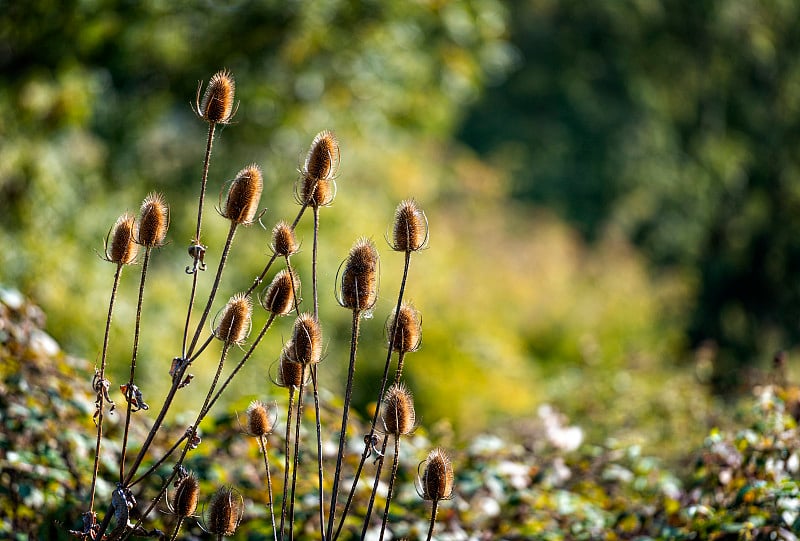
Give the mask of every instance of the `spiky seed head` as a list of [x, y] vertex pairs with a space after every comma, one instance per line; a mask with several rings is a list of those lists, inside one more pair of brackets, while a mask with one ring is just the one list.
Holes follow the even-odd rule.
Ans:
[[241, 497], [237, 492], [228, 487], [221, 487], [214, 494], [209, 502], [206, 521], [206, 529], [213, 534], [225, 536], [229, 536], [233, 535], [238, 527], [242, 517], [243, 511], [243, 505]]
[[298, 252], [298, 247], [294, 230], [291, 225], [284, 221], [279, 221], [272, 230], [272, 249], [275, 254], [282, 257], [288, 257]]
[[209, 123], [220, 123], [224, 124], [229, 122], [234, 113], [235, 82], [233, 76], [226, 70], [221, 70], [212, 76], [209, 82], [201, 101], [197, 106], [198, 107], [197, 114]]
[[247, 410], [248, 424], [248, 433], [254, 436], [259, 437], [271, 434], [274, 428], [273, 421], [274, 416], [271, 416], [267, 405], [260, 401], [254, 399], [250, 404]]
[[343, 269], [340, 287], [340, 304], [344, 307], [359, 311], [367, 310], [373, 307], [377, 299], [377, 291], [379, 254], [371, 239], [361, 238], [352, 247]]
[[244, 293], [234, 294], [223, 309], [219, 318], [219, 322], [214, 331], [214, 336], [227, 344], [239, 344], [243, 342], [249, 334], [252, 309], [252, 303], [250, 297]]
[[129, 213], [125, 213], [119, 217], [112, 228], [109, 236], [111, 241], [106, 243], [106, 259], [112, 262], [120, 265], [131, 264], [135, 259], [138, 252], [138, 246], [135, 241], [136, 231], [135, 216]]
[[199, 482], [194, 474], [190, 474], [179, 481], [173, 499], [172, 505], [174, 514], [180, 517], [189, 517], [194, 515], [199, 499]]
[[408, 199], [401, 202], [396, 209], [393, 230], [393, 237], [392, 248], [397, 251], [410, 252], [417, 251], [423, 248], [426, 242], [428, 234], [428, 225], [424, 212], [418, 208], [417, 203], [412, 199]]
[[339, 145], [333, 133], [326, 130], [317, 134], [311, 144], [302, 171], [300, 196], [302, 204], [308, 201], [312, 207], [324, 206], [331, 203], [335, 194], [334, 178], [339, 162]]
[[229, 187], [223, 212], [223, 216], [240, 225], [246, 225], [252, 223], [257, 211], [263, 187], [263, 179], [260, 167], [254, 163], [239, 171]]
[[[421, 343], [421, 317], [418, 311], [409, 303], [403, 302], [398, 312], [390, 317], [387, 322], [387, 335], [390, 336], [389, 342], [392, 350], [405, 353], [416, 351]], [[395, 320], [397, 326], [393, 337], [391, 334], [392, 330], [395, 325]]]
[[279, 362], [277, 381], [278, 386], [289, 388], [292, 387], [300, 387], [304, 382], [304, 365], [296, 361], [294, 357], [295, 351], [293, 340], [289, 340], [285, 344], [282, 350]]
[[397, 383], [391, 386], [386, 393], [384, 400], [383, 417], [385, 427], [387, 432], [396, 436], [409, 434], [414, 428], [416, 419], [413, 398], [409, 390], [401, 383]]
[[156, 192], [151, 192], [144, 200], [141, 207], [137, 229], [138, 233], [136, 242], [142, 246], [151, 247], [157, 247], [163, 244], [169, 225], [169, 209], [162, 195]]
[[285, 315], [291, 312], [295, 302], [295, 297], [299, 296], [300, 288], [300, 282], [298, 276], [287, 269], [283, 269], [278, 273], [275, 276], [261, 299], [261, 304], [264, 309], [276, 315]]
[[311, 313], [302, 313], [295, 321], [293, 330], [292, 341], [294, 345], [294, 352], [293, 359], [302, 364], [315, 364], [319, 362], [321, 358], [322, 348], [322, 336], [321, 327], [317, 319]]
[[436, 448], [429, 453], [425, 461], [426, 465], [421, 481], [423, 499], [431, 501], [438, 501], [450, 498], [452, 494], [454, 477], [454, 473], [450, 459], [445, 451], [440, 448]]

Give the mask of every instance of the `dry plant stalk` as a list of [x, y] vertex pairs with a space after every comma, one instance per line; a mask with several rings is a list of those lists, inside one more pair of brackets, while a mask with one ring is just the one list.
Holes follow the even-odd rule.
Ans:
[[[230, 180], [218, 210], [230, 225], [207, 298], [197, 299], [198, 283], [206, 268], [205, 257], [208, 248], [201, 240], [205, 201], [216, 125], [229, 124], [237, 109], [234, 78], [226, 69], [213, 76], [203, 93], [199, 85], [193, 111], [209, 125], [199, 189], [195, 233], [188, 248], [190, 260], [185, 272], [189, 280], [185, 324], [176, 341], [177, 354], [169, 369], [171, 386], [155, 411], [148, 434], [140, 441], [131, 441], [131, 424], [140, 422], [136, 414], [150, 409], [135, 379], [148, 265], [156, 249], [165, 245], [170, 219], [169, 208], [162, 195], [153, 192], [143, 201], [138, 218], [126, 213], [117, 220], [106, 238], [105, 259], [116, 265], [99, 366], [92, 383], [96, 396], [96, 433], [95, 458], [87, 510], [83, 515], [83, 529], [70, 532], [80, 539], [122, 540], [135, 536], [166, 538], [164, 532], [146, 527], [163, 500], [169, 514], [176, 517], [169, 539], [177, 539], [182, 525], [197, 520], [196, 509], [202, 499], [200, 478], [183, 466], [188, 454], [202, 444], [197, 430], [247, 361], [251, 359], [276, 318], [295, 313], [293, 331], [280, 352], [274, 384], [288, 390], [285, 428], [278, 427], [277, 407], [255, 399], [247, 410], [246, 432], [256, 439], [263, 459], [273, 539], [294, 539], [295, 506], [301, 504], [296, 487], [301, 468], [301, 425], [306, 385], [311, 384], [315, 405], [319, 532], [321, 539], [335, 540], [342, 532], [366, 458], [379, 455], [369, 507], [363, 523], [367, 530], [389, 434], [395, 443], [389, 489], [381, 526], [381, 539], [386, 529], [390, 502], [399, 465], [399, 440], [415, 428], [416, 416], [411, 393], [401, 381], [404, 355], [417, 350], [421, 342], [421, 315], [404, 297], [411, 255], [427, 247], [428, 221], [414, 199], [402, 201], [395, 212], [390, 248], [405, 255], [405, 265], [394, 310], [387, 320], [387, 356], [376, 400], [383, 399], [383, 407], [376, 409], [344, 508], [336, 509], [344, 459], [361, 320], [374, 309], [378, 298], [379, 254], [374, 242], [364, 236], [355, 242], [337, 278], [336, 293], [339, 304], [352, 312], [350, 352], [330, 502], [323, 493], [324, 464], [317, 367], [323, 357], [324, 342], [319, 316], [318, 269], [320, 210], [331, 204], [337, 193], [336, 181], [340, 158], [339, 142], [332, 131], [324, 130], [313, 138], [293, 192], [300, 208], [293, 221], [279, 220], [270, 233], [271, 254], [257, 280], [233, 295], [217, 313], [210, 333], [204, 331], [224, 283], [224, 277], [238, 227], [258, 222], [264, 175], [257, 164], [246, 165]], [[143, 250], [129, 378], [121, 387], [127, 405], [116, 487], [99, 520], [94, 506], [104, 440], [104, 414], [115, 407], [109, 393], [112, 384], [106, 377], [112, 317], [123, 268], [136, 262], [141, 246]], [[207, 351], [214, 339], [222, 343], [215, 374], [192, 423], [167, 451], [155, 452], [156, 436], [168, 432], [164, 419], [182, 405], [182, 390], [194, 384], [188, 368]], [[234, 534], [246, 516], [244, 500], [233, 487], [221, 487], [209, 498], [201, 527], [218, 539]], [[434, 502], [430, 531], [432, 533], [438, 502], [450, 496], [453, 483], [452, 467], [445, 453], [435, 449], [430, 455], [420, 481], [422, 497]], [[313, 242], [311, 256], [311, 307], [301, 312], [300, 278], [290, 261], [300, 251], [294, 230], [309, 207], [313, 214]], [[283, 434], [283, 443], [272, 448], [282, 455], [284, 471], [279, 526], [277, 522], [268, 450], [275, 433]], [[258, 332], [251, 332], [253, 300], [268, 313], [267, 321]], [[172, 469], [155, 492], [150, 488], [161, 465], [172, 463]], [[376, 451], [379, 409], [383, 414], [383, 450]], [[397, 357], [394, 384], [386, 391], [393, 354]], [[282, 260], [287, 265], [266, 282], [274, 262]], [[226, 369], [226, 359], [233, 354], [241, 356], [233, 369]], [[148, 504], [139, 508], [137, 500]]]

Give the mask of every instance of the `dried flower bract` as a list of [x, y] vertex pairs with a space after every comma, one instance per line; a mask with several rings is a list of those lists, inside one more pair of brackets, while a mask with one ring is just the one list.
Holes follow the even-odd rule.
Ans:
[[141, 245], [148, 247], [157, 247], [163, 244], [169, 225], [169, 208], [160, 193], [152, 192], [144, 199], [141, 207], [138, 224], [138, 230], [136, 242]]
[[199, 480], [192, 474], [190, 474], [179, 481], [173, 499], [172, 506], [172, 510], [174, 514], [180, 517], [189, 517], [194, 515], [199, 499]]
[[246, 225], [252, 223], [255, 217], [263, 188], [263, 179], [260, 167], [254, 163], [239, 171], [229, 187], [223, 212], [223, 216], [240, 225]]
[[136, 233], [135, 217], [131, 214], [125, 213], [118, 218], [111, 230], [109, 234], [110, 242], [107, 237], [106, 244], [105, 256], [108, 261], [121, 265], [131, 264], [135, 259], [138, 252], [138, 246], [135, 241]]
[[284, 269], [277, 273], [268, 287], [261, 299], [261, 304], [264, 309], [276, 315], [286, 315], [293, 309], [296, 297], [299, 296], [300, 288], [300, 282], [298, 277], [287, 269]]
[[231, 488], [225, 487], [221, 487], [214, 494], [209, 502], [206, 520], [206, 529], [213, 534], [225, 536], [230, 536], [234, 534], [240, 523], [243, 513], [243, 505], [241, 496]]
[[322, 336], [320, 324], [312, 314], [308, 313], [302, 313], [295, 321], [293, 330], [292, 341], [294, 345], [293, 354], [293, 361], [303, 364], [315, 364], [319, 362], [321, 358], [322, 348]]
[[427, 242], [428, 236], [428, 226], [426, 216], [413, 199], [409, 199], [401, 202], [396, 209], [393, 230], [392, 248], [397, 251], [410, 252], [417, 251], [423, 248]]
[[429, 453], [425, 462], [425, 469], [421, 478], [422, 492], [423, 499], [431, 501], [439, 501], [445, 499], [449, 499], [452, 495], [454, 476], [452, 465], [450, 460], [445, 451], [440, 448], [436, 448]]
[[340, 304], [344, 307], [359, 311], [369, 310], [373, 307], [377, 299], [377, 292], [379, 255], [373, 242], [369, 239], [361, 238], [353, 246], [345, 263], [340, 285]]
[[247, 432], [253, 436], [258, 437], [270, 434], [274, 428], [274, 415], [270, 415], [269, 406], [258, 400], [253, 400], [250, 404], [247, 410]]
[[395, 435], [406, 435], [413, 431], [416, 419], [413, 398], [410, 392], [402, 383], [398, 383], [389, 388], [386, 393], [384, 400], [383, 419], [387, 433]]
[[215, 337], [228, 344], [238, 344], [244, 341], [248, 334], [250, 329], [250, 325], [252, 308], [252, 303], [249, 296], [240, 293], [232, 297], [226, 305], [221, 314], [219, 322], [214, 331]]
[[293, 387], [299, 387], [304, 384], [304, 365], [296, 361], [294, 357], [294, 346], [293, 341], [289, 340], [284, 346], [282, 350], [278, 368], [277, 385], [288, 388]]
[[312, 142], [302, 169], [301, 187], [299, 195], [301, 203], [307, 202], [313, 207], [325, 206], [331, 203], [335, 194], [335, 184], [334, 179], [339, 163], [339, 149], [338, 142], [332, 132], [326, 130], [317, 134]]
[[212, 76], [201, 100], [200, 93], [202, 84], [198, 87], [196, 104], [195, 105], [195, 113], [209, 123], [218, 123], [225, 124], [229, 122], [235, 113], [234, 106], [235, 84], [233, 76], [226, 70], [221, 70]]
[[279, 256], [286, 257], [293, 255], [299, 250], [296, 239], [294, 230], [286, 221], [279, 221], [272, 230], [272, 243], [271, 247], [274, 253]]
[[387, 334], [390, 334], [396, 325], [394, 335], [390, 337], [389, 343], [392, 350], [405, 353], [416, 351], [421, 343], [421, 317], [418, 311], [409, 303], [404, 302], [401, 305], [398, 313], [389, 318], [387, 322]]

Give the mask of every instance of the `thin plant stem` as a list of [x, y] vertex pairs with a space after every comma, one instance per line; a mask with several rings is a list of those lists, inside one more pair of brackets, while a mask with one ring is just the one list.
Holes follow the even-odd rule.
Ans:
[[[411, 251], [405, 251], [404, 268], [395, 309], [395, 317], [390, 332], [389, 341], [389, 345], [379, 392], [378, 397], [378, 404], [385, 391], [391, 362], [391, 358], [393, 351], [392, 345], [394, 341], [394, 337], [397, 331], [399, 318], [397, 316], [403, 301], [406, 284], [410, 266], [410, 261]], [[354, 497], [357, 484], [365, 462], [371, 453], [371, 443], [374, 435], [379, 413], [379, 408], [376, 408], [371, 422], [370, 431], [365, 440], [365, 448], [355, 473], [354, 479], [335, 535], [332, 539], [337, 539], [342, 528], [345, 519], [348, 513]], [[400, 361], [398, 364], [398, 370], [400, 370]]]
[[164, 463], [187, 437], [185, 432], [163, 456], [152, 465], [146, 471], [141, 474], [134, 480], [129, 483], [129, 488], [135, 486], [146, 478], [155, 471], [157, 470], [160, 465]]
[[316, 364], [311, 367], [311, 374], [313, 389], [315, 411], [316, 429], [317, 456], [318, 474], [319, 504], [319, 512], [321, 541], [325, 541], [325, 536], [324, 527], [325, 523], [324, 510], [324, 499], [322, 443], [320, 415], [320, 402], [318, 389], [317, 370]]
[[316, 319], [318, 319], [319, 306], [318, 293], [318, 274], [317, 270], [318, 262], [318, 248], [319, 226], [319, 206], [313, 206], [313, 222], [314, 226], [313, 237], [312, 260], [312, 280], [313, 302], [313, 312]]
[[284, 529], [287, 507], [290, 461], [290, 440], [294, 400], [295, 386], [289, 386], [289, 394], [287, 410], [287, 418], [285, 438], [285, 446], [284, 450], [285, 458], [283, 491], [280, 526], [281, 538], [284, 539]]
[[395, 374], [394, 383], [396, 384], [400, 382], [402, 376], [402, 372], [404, 365], [404, 360], [406, 352], [401, 350], [398, 354], [398, 358], [397, 367]]
[[394, 454], [391, 474], [382, 522], [379, 540], [382, 541], [383, 539], [388, 519], [390, 503], [393, 495], [394, 484], [398, 470], [399, 454], [399, 449], [400, 435], [395, 433], [394, 438]]
[[124, 429], [120, 460], [120, 473], [119, 478], [121, 484], [124, 479], [124, 474], [125, 462], [134, 394], [134, 387], [136, 364], [141, 325], [141, 316], [145, 284], [150, 257], [152, 250], [148, 245], [145, 251], [142, 266], [136, 313], [134, 334], [130, 370], [130, 376], [125, 394], [127, 403], [125, 424]]
[[[292, 473], [292, 480], [289, 515], [289, 539], [293, 541], [293, 531], [296, 491], [297, 471], [299, 460], [300, 432], [302, 417], [304, 390], [305, 384], [299, 388], [298, 395], [296, 413], [294, 447]], [[306, 365], [304, 364], [302, 368], [301, 381], [305, 381]]]
[[274, 501], [273, 496], [271, 476], [268, 458], [268, 451], [266, 438], [263, 434], [259, 438], [260, 447], [264, 457], [264, 463], [267, 481], [268, 497], [268, 506], [272, 525], [274, 541], [277, 541], [277, 534], [274, 510]]
[[99, 468], [99, 462], [103, 429], [105, 396], [107, 391], [105, 388], [105, 373], [110, 332], [110, 328], [116, 296], [122, 272], [123, 264], [118, 263], [115, 273], [110, 297], [101, 355], [101, 364], [99, 374], [98, 408], [97, 431], [93, 472], [90, 490], [90, 501], [89, 512], [93, 514], [96, 489], [96, 485]]
[[352, 397], [352, 390], [360, 324], [360, 310], [353, 310], [351, 343], [350, 344], [350, 356], [347, 381], [338, 450], [337, 455], [337, 462], [333, 480], [331, 502], [329, 512], [327, 534], [327, 538], [330, 539], [333, 532], [333, 526], [336, 508], [337, 495], [345, 444], [350, 402]]
[[292, 266], [290, 261], [290, 257], [288, 255], [285, 257], [286, 261], [287, 269], [289, 273], [290, 280], [292, 293], [294, 302], [294, 308], [297, 316], [300, 316], [299, 303], [298, 295], [296, 290], [295, 277]]
[[366, 535], [375, 501], [382, 471], [388, 439], [388, 435], [384, 435], [381, 447], [380, 455], [377, 458], [377, 466], [373, 486], [364, 519], [362, 531], [362, 538]]
[[177, 538], [180, 528], [183, 523], [184, 519], [184, 517], [179, 517], [177, 522], [173, 533], [170, 537], [170, 541], [175, 541]]
[[[205, 196], [213, 142], [216, 123], [212, 122], [209, 125], [206, 148], [204, 159], [200, 193], [198, 205], [198, 210], [196, 230], [193, 241], [200, 245], [202, 221]], [[199, 255], [195, 255], [193, 278], [186, 320], [182, 342], [182, 357], [186, 358], [186, 347], [191, 316], [193, 309], [197, 286], [199, 269], [197, 267]]]
[[430, 524], [427, 536], [426, 541], [430, 541], [434, 530], [436, 517], [438, 508], [438, 502], [439, 501], [435, 500], [432, 502], [432, 506]]

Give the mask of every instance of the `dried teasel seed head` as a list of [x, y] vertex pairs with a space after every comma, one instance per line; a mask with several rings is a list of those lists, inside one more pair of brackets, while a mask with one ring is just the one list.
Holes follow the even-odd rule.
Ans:
[[[405, 302], [401, 304], [399, 311], [388, 319], [386, 328], [388, 337], [390, 335], [389, 343], [392, 350], [405, 353], [416, 351], [421, 343], [421, 334], [422, 330], [420, 313], [409, 303]], [[393, 337], [391, 333], [395, 325], [395, 320], [397, 325]]]
[[302, 313], [295, 321], [293, 330], [292, 341], [294, 345], [293, 354], [293, 360], [302, 364], [315, 364], [319, 362], [321, 358], [322, 348], [322, 334], [320, 325], [316, 318], [310, 313]]
[[383, 413], [383, 421], [387, 432], [396, 436], [409, 434], [414, 428], [416, 419], [413, 398], [409, 390], [401, 383], [396, 383], [387, 390], [384, 400]]
[[229, 536], [233, 535], [238, 527], [242, 517], [243, 511], [243, 504], [241, 496], [235, 491], [228, 487], [221, 487], [213, 495], [208, 505], [206, 524], [206, 529], [213, 534], [225, 536]]
[[138, 232], [136, 242], [142, 246], [151, 247], [157, 247], [163, 244], [169, 225], [169, 208], [160, 193], [155, 192], [151, 192], [144, 200], [140, 209], [138, 225]]
[[[234, 107], [235, 83], [233, 76], [226, 70], [221, 70], [212, 76], [204, 93], [202, 99], [196, 104], [198, 116], [210, 123], [220, 123], [224, 124], [229, 122], [235, 112]], [[200, 88], [198, 88], [198, 96], [199, 98]]]
[[298, 277], [287, 269], [283, 269], [278, 273], [275, 276], [261, 299], [261, 304], [264, 309], [276, 315], [285, 315], [291, 312], [295, 302], [295, 298], [299, 296], [300, 288], [300, 282]]
[[260, 437], [272, 433], [274, 426], [273, 420], [275, 416], [271, 416], [267, 405], [260, 401], [254, 399], [250, 404], [247, 410], [248, 425], [247, 425], [248, 433], [253, 436]]
[[252, 223], [255, 217], [263, 188], [263, 179], [260, 167], [254, 163], [239, 171], [229, 187], [223, 212], [223, 216], [240, 225], [246, 225]]
[[417, 203], [412, 199], [408, 199], [401, 202], [396, 209], [393, 229], [392, 248], [397, 251], [410, 252], [417, 251], [423, 248], [426, 243], [428, 234], [428, 225], [424, 212], [418, 208]]
[[134, 261], [138, 252], [138, 246], [135, 241], [136, 231], [135, 216], [126, 212], [118, 218], [111, 230], [109, 234], [110, 242], [106, 240], [106, 259], [111, 262], [121, 265], [130, 264]]
[[173, 499], [172, 505], [174, 514], [180, 517], [189, 517], [194, 515], [199, 499], [199, 480], [192, 474], [190, 474], [179, 481]]
[[223, 309], [219, 318], [219, 322], [214, 331], [214, 336], [227, 344], [238, 344], [244, 341], [249, 333], [252, 309], [252, 303], [250, 297], [244, 293], [234, 294]]
[[277, 380], [279, 386], [288, 388], [293, 387], [299, 387], [304, 384], [304, 365], [296, 361], [294, 357], [294, 344], [292, 340], [288, 340], [285, 344], [282, 350], [279, 362]]
[[302, 169], [302, 184], [300, 192], [300, 199], [302, 203], [308, 202], [313, 208], [330, 204], [335, 194], [334, 178], [339, 162], [339, 144], [332, 132], [326, 130], [317, 134], [312, 142]]
[[431, 501], [438, 501], [450, 498], [452, 494], [454, 477], [454, 473], [450, 459], [444, 450], [440, 448], [436, 448], [429, 453], [425, 461], [426, 466], [421, 479], [422, 491], [422, 495], [423, 499]]
[[279, 221], [272, 230], [272, 250], [277, 256], [288, 257], [298, 252], [298, 247], [294, 230], [291, 225], [284, 221]]
[[368, 310], [373, 307], [377, 299], [378, 270], [379, 256], [374, 244], [370, 239], [360, 238], [353, 246], [345, 263], [341, 278], [339, 303], [344, 307], [359, 311]]

